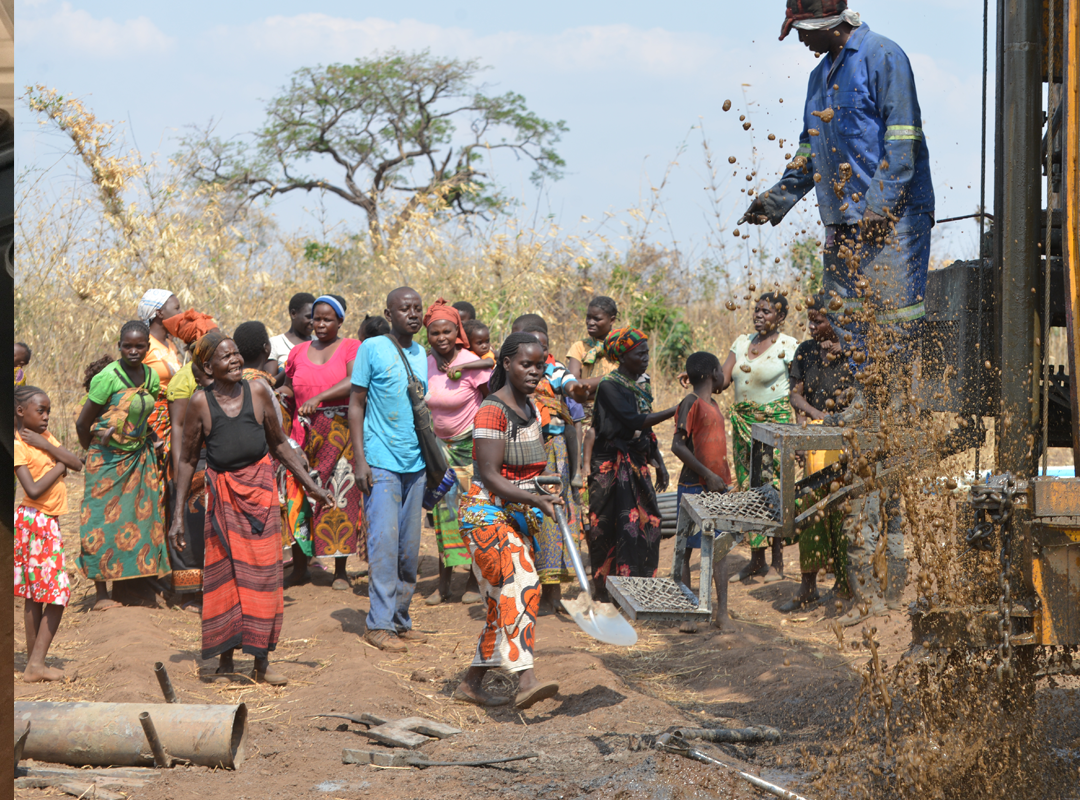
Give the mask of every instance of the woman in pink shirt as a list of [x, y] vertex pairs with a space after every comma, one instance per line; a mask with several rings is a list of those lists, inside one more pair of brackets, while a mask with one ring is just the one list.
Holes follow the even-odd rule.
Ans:
[[440, 298], [428, 310], [423, 320], [431, 350], [428, 361], [428, 387], [427, 403], [432, 414], [434, 431], [446, 448], [447, 461], [457, 474], [459, 486], [446, 495], [433, 510], [441, 568], [439, 587], [425, 602], [431, 606], [449, 600], [452, 569], [459, 565], [470, 568], [469, 579], [462, 603], [476, 603], [481, 599], [475, 577], [471, 572], [471, 557], [459, 531], [457, 516], [458, 491], [468, 491], [472, 464], [473, 420], [481, 403], [488, 393], [489, 369], [460, 371], [459, 365], [478, 360], [478, 356], [468, 349], [469, 344], [458, 311]]
[[[281, 394], [294, 397], [293, 418], [289, 435], [304, 451], [317, 476], [316, 483], [330, 495], [334, 502], [316, 507], [308, 523], [308, 537], [301, 528], [296, 529], [293, 549], [294, 567], [287, 585], [302, 583], [308, 579], [308, 557], [335, 558], [334, 589], [344, 591], [350, 589], [346, 569], [347, 557], [355, 552], [366, 560], [366, 537], [363, 495], [356, 483], [353, 471], [353, 455], [347, 417], [352, 368], [360, 345], [357, 340], [338, 336], [346, 312], [341, 297], [323, 295], [311, 306], [315, 340], [297, 345], [290, 353], [286, 365], [286, 382]], [[300, 486], [294, 480], [286, 485], [288, 495], [299, 501]]]

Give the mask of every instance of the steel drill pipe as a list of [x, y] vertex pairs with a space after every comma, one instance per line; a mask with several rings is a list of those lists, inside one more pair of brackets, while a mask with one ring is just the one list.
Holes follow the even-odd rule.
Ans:
[[174, 704], [179, 702], [178, 698], [172, 685], [166, 669], [162, 662], [156, 662], [154, 666], [154, 672], [162, 690], [164, 698], [167, 703]]
[[1000, 132], [998, 142], [1000, 170], [994, 180], [1003, 187], [995, 216], [998, 239], [998, 327], [1000, 362], [1001, 406], [997, 424], [997, 468], [1025, 478], [1031, 476], [1035, 463], [1030, 439], [1039, 407], [1031, 402], [1037, 395], [1037, 369], [1034, 363], [1037, 308], [1033, 291], [1039, 282], [1041, 260], [1039, 251], [1041, 199], [1042, 74], [1039, 62], [1042, 0], [1007, 0], [1001, 9], [1001, 103], [997, 110]]
[[[153, 766], [155, 761], [138, 715], [147, 708], [144, 704], [67, 702], [14, 702], [15, 729], [20, 733], [28, 721], [33, 723], [24, 747], [23, 757], [42, 761], [80, 766]], [[164, 704], [153, 708], [155, 727], [163, 748], [177, 761], [185, 761], [198, 766], [238, 769], [246, 757], [247, 710], [245, 705], [210, 705]]]
[[141, 712], [138, 717], [140, 723], [142, 727], [153, 756], [155, 766], [159, 768], [170, 768], [172, 765], [172, 760], [166, 753], [149, 712]]

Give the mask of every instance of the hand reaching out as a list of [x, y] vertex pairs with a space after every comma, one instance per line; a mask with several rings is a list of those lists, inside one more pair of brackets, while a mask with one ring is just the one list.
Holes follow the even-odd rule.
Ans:
[[751, 204], [735, 224], [740, 225], [746, 223], [757, 225], [761, 225], [769, 221], [764, 204], [760, 197], [755, 196]]

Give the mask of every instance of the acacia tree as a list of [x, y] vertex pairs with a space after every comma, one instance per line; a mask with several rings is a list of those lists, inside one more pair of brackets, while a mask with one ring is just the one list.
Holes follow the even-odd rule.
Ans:
[[266, 124], [250, 141], [223, 141], [207, 133], [186, 143], [192, 153], [192, 175], [199, 181], [225, 184], [249, 201], [296, 191], [320, 191], [340, 197], [364, 210], [373, 248], [381, 251], [393, 246], [402, 227], [420, 203], [431, 202], [452, 213], [467, 216], [486, 213], [499, 205], [500, 199], [482, 165], [486, 151], [504, 149], [533, 162], [532, 180], [559, 179], [564, 162], [553, 147], [567, 129], [563, 121], [550, 122], [529, 111], [521, 94], [486, 95], [476, 80], [482, 68], [477, 60], [437, 59], [427, 51], [416, 53], [391, 52], [351, 63], [298, 69], [285, 90], [268, 104]]

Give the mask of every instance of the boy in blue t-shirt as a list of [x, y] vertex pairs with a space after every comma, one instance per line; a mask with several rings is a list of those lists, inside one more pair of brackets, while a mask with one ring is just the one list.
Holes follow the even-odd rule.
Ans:
[[396, 653], [407, 650], [407, 642], [423, 642], [426, 638], [412, 630], [409, 606], [415, 589], [421, 530], [423, 492], [426, 484], [425, 467], [415, 429], [413, 411], [407, 392], [406, 359], [413, 374], [427, 387], [427, 354], [412, 338], [420, 328], [424, 310], [419, 293], [409, 287], [401, 287], [388, 294], [385, 314], [390, 324], [390, 334], [366, 339], [354, 363], [349, 410], [349, 423], [354, 453], [356, 482], [366, 496], [365, 509], [369, 521], [368, 548], [370, 609], [367, 619], [366, 641], [383, 650]]

